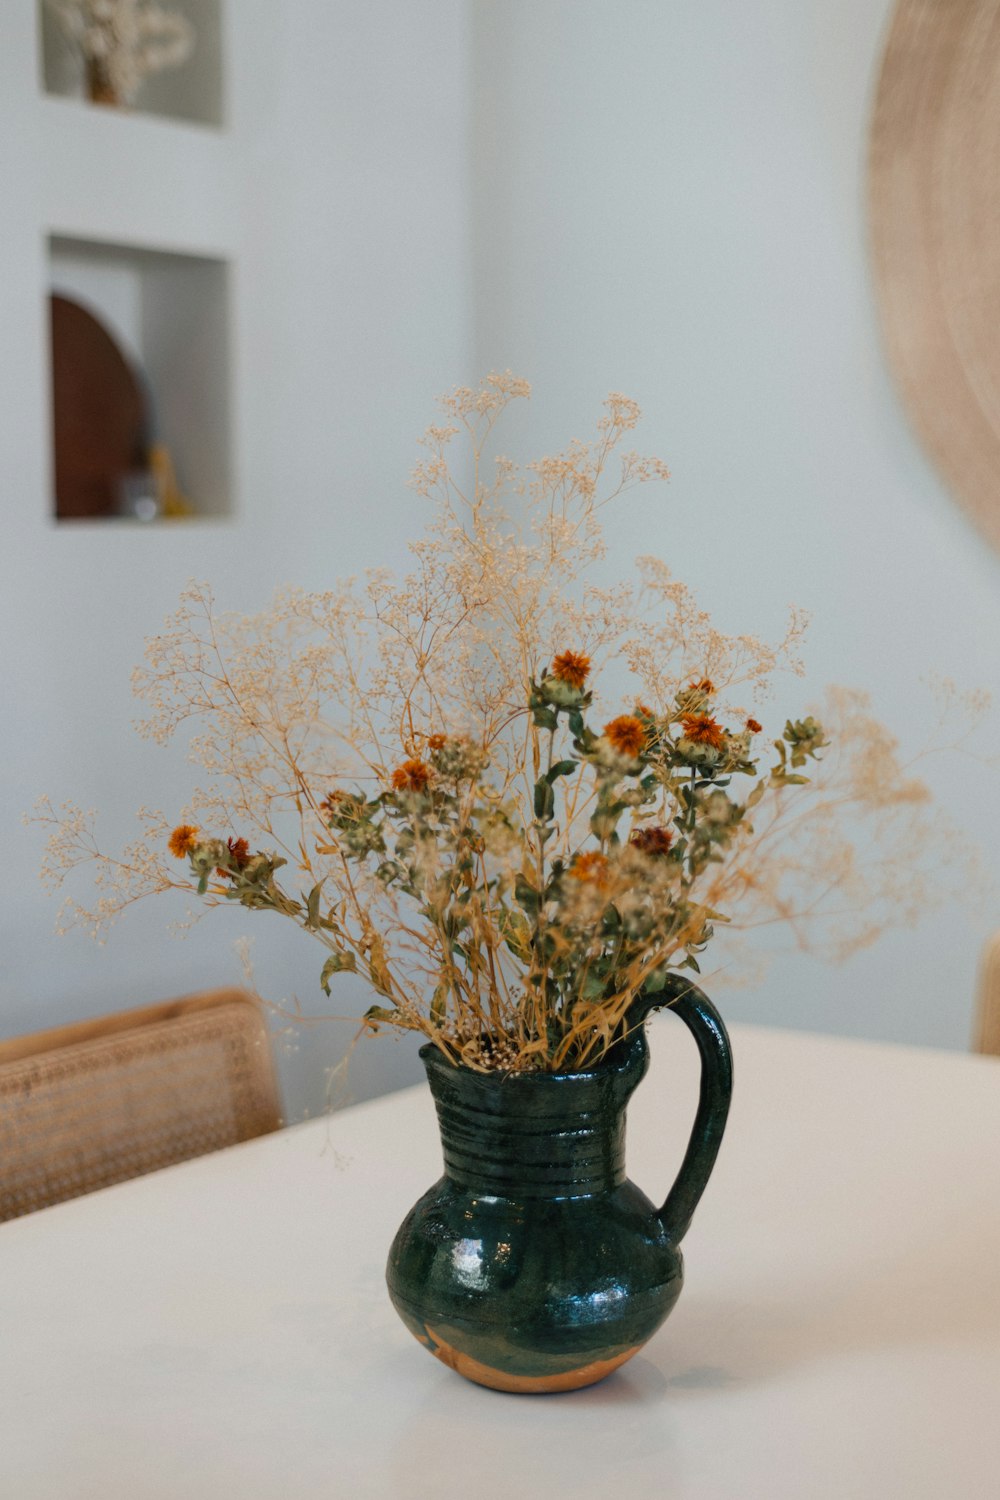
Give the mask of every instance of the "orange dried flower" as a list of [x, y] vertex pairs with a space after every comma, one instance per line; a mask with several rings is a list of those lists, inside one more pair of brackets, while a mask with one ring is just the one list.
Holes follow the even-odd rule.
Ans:
[[695, 743], [706, 744], [716, 749], [723, 749], [725, 733], [722, 727], [710, 714], [689, 714], [682, 717], [682, 726], [684, 737]]
[[635, 711], [637, 715], [641, 715], [651, 720], [655, 718], [654, 710], [641, 701], [637, 701], [635, 705]]
[[715, 690], [715, 686], [712, 680], [706, 676], [702, 678], [693, 680], [688, 686], [688, 690], [701, 693], [708, 697], [714, 696]]
[[[237, 870], [241, 870], [249, 863], [250, 854], [248, 841], [244, 838], [235, 839], [229, 838], [227, 843], [231, 859], [236, 866]], [[231, 877], [233, 871], [220, 866], [215, 869], [217, 874], [226, 878]]]
[[239, 869], [243, 869], [249, 862], [250, 854], [248, 841], [244, 838], [233, 839], [229, 838], [227, 842], [232, 861]]
[[181, 859], [188, 855], [198, 841], [198, 828], [191, 825], [180, 825], [172, 831], [168, 841], [169, 852], [175, 857]]
[[410, 758], [392, 772], [392, 787], [398, 791], [420, 793], [426, 790], [431, 778], [431, 768], [420, 759]]
[[754, 734], [762, 732], [762, 725], [753, 718], [748, 718], [746, 722], [746, 729], [752, 734]]
[[428, 737], [427, 744], [429, 750], [433, 752], [441, 750], [447, 742], [447, 738], [446, 734], [436, 733]]
[[609, 865], [607, 857], [598, 851], [589, 851], [577, 856], [570, 867], [570, 874], [581, 883], [592, 883], [599, 887], [603, 887], [608, 883]]
[[619, 753], [627, 756], [634, 757], [640, 754], [646, 743], [646, 729], [641, 720], [632, 715], [620, 715], [604, 726], [604, 734]]
[[632, 832], [629, 841], [631, 845], [647, 855], [656, 857], [666, 855], [669, 851], [673, 842], [673, 833], [668, 827], [660, 825], [641, 828]]
[[590, 671], [591, 663], [589, 655], [568, 650], [558, 654], [553, 660], [551, 668], [552, 675], [561, 681], [566, 682], [578, 690], [583, 688]]

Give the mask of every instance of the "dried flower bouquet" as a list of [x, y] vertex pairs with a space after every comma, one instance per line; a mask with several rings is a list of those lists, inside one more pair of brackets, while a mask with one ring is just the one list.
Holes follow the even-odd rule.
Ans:
[[[248, 617], [218, 616], [207, 586], [191, 586], [164, 634], [150, 641], [134, 688], [149, 710], [143, 732], [160, 743], [193, 724], [192, 754], [212, 777], [173, 830], [161, 814], [144, 812], [145, 834], [118, 857], [105, 855], [79, 808], [42, 809], [51, 831], [45, 873], [55, 886], [84, 863], [96, 871], [97, 904], [68, 903], [68, 920], [96, 933], [136, 898], [194, 885], [205, 902], [282, 913], [325, 949], [319, 980], [328, 995], [344, 972], [362, 973], [378, 995], [363, 1024], [421, 1031], [451, 1058], [478, 1070], [561, 1071], [592, 1065], [625, 1030], [636, 995], [662, 990], [672, 969], [693, 968], [720, 921], [741, 928], [786, 921], [799, 941], [846, 952], [923, 906], [924, 784], [910, 777], [861, 695], [837, 692], [823, 718], [795, 719], [768, 737], [740, 699], [764, 700], [775, 672], [796, 670], [804, 620], [796, 611], [779, 645], [721, 633], [661, 561], [640, 558], [636, 582], [603, 588], [586, 578], [605, 553], [600, 511], [629, 487], [667, 479], [666, 465], [622, 448], [641, 415], [631, 399], [610, 395], [594, 439], [522, 468], [486, 452], [498, 417], [530, 388], [507, 372], [443, 398], [445, 422], [429, 429], [413, 485], [434, 509], [425, 536], [412, 544], [413, 570], [399, 581], [382, 570], [319, 594], [287, 589], [267, 612]], [[631, 673], [635, 697], [598, 709], [597, 674], [615, 664]], [[470, 482], [460, 484], [448, 452], [460, 434], [470, 446]]]

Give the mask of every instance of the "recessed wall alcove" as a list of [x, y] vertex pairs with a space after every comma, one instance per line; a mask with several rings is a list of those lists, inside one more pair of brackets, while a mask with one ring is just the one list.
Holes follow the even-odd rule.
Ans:
[[[229, 267], [225, 260], [54, 235], [48, 241], [53, 455], [53, 513], [57, 520], [154, 520], [227, 516], [232, 510], [232, 464], [230, 448]], [[105, 460], [106, 482], [88, 497], [78, 472], [80, 465], [101, 465], [94, 452], [107, 427], [117, 422], [113, 396], [90, 387], [90, 380], [122, 387], [124, 403], [140, 401], [148, 414], [147, 432], [135, 455]], [[86, 433], [87, 421], [94, 425], [89, 444]], [[135, 376], [131, 384], [120, 364]], [[117, 362], [110, 345], [121, 353]]]
[[[223, 0], [169, 0], [169, 8], [191, 22], [195, 39], [191, 56], [179, 65], [148, 76], [128, 111], [165, 117], [212, 126], [224, 124]], [[96, 108], [109, 108], [90, 104], [86, 96], [85, 66], [73, 43], [68, 39], [53, 8], [44, 0], [38, 0], [40, 48], [39, 62], [43, 88], [50, 94], [76, 100]]]

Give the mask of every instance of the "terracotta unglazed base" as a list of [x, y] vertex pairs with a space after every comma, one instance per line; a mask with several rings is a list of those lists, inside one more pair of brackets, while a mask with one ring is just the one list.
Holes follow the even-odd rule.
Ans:
[[599, 1382], [630, 1359], [643, 1345], [638, 1344], [608, 1359], [594, 1361], [574, 1369], [543, 1376], [524, 1376], [497, 1370], [455, 1349], [437, 1335], [432, 1328], [426, 1327], [426, 1338], [418, 1338], [421, 1343], [450, 1368], [468, 1380], [491, 1389], [520, 1394], [542, 1394], [574, 1390]]

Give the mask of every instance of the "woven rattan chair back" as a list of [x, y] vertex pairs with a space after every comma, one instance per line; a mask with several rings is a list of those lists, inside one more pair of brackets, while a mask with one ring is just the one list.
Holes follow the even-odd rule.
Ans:
[[1000, 1056], [1000, 933], [996, 933], [988, 942], [983, 952], [979, 974], [973, 1042], [973, 1048], [976, 1052]]
[[0, 1221], [8, 1219], [277, 1129], [280, 1123], [278, 1098], [268, 1035], [258, 1004], [244, 990], [223, 989], [0, 1043]]

